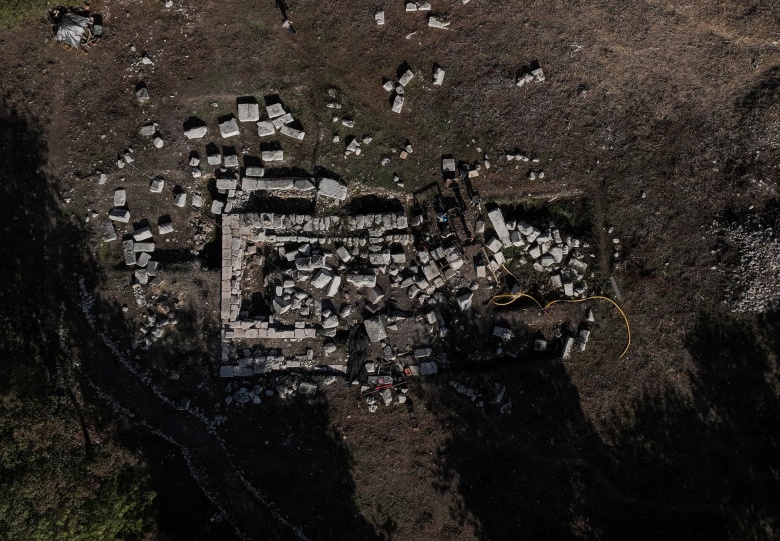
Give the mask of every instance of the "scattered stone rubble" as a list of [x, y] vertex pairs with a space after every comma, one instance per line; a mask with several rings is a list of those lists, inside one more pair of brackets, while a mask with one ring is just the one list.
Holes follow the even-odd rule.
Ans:
[[495, 236], [490, 236], [486, 243], [487, 253], [490, 259], [485, 263], [492, 272], [500, 269], [505, 260], [502, 250], [511, 246], [521, 248], [525, 253], [518, 258], [519, 264], [531, 264], [536, 272], [548, 272], [552, 288], [563, 293], [565, 297], [580, 298], [585, 296], [588, 288], [586, 278], [589, 261], [596, 255], [587, 253], [589, 245], [570, 235], [564, 236], [554, 222], [550, 221], [541, 227], [537, 227], [516, 219], [505, 220], [502, 210], [497, 207], [488, 212], [488, 217], [494, 228]]
[[[271, 192], [284, 196], [310, 194], [314, 202], [347, 201], [348, 187], [332, 178], [266, 177], [264, 163], [284, 160], [281, 148], [262, 150], [261, 161], [245, 157], [243, 166], [235, 148], [206, 145], [207, 164], [214, 166], [214, 181], [221, 198], [212, 200], [211, 212], [222, 215], [222, 267], [220, 313], [222, 328], [220, 376], [233, 379], [266, 377], [272, 372], [289, 370], [347, 372], [346, 360], [337, 343], [347, 331], [359, 325], [371, 346], [382, 349], [383, 357], [365, 363], [362, 369], [375, 389], [367, 395], [369, 410], [380, 401], [386, 404], [405, 402], [405, 394], [385, 381], [401, 371], [406, 376], [432, 376], [446, 365], [446, 357], [429, 346], [418, 346], [406, 353], [409, 362], [395, 360], [399, 354], [391, 345], [405, 319], [419, 318], [435, 336], [446, 337], [450, 329], [439, 307], [444, 301], [443, 290], [452, 291], [457, 308], [464, 313], [474, 310], [474, 293], [481, 285], [493, 288], [511, 247], [510, 257], [550, 276], [550, 286], [566, 297], [583, 297], [586, 291], [587, 245], [570, 236], [564, 236], [553, 222], [534, 226], [495, 207], [479, 213], [475, 229], [481, 251], [468, 257], [459, 243], [443, 242], [451, 233], [443, 232], [438, 242], [425, 228], [431, 219], [403, 210], [373, 213], [327, 214], [320, 210], [312, 214], [290, 214], [275, 212], [243, 212], [244, 206], [253, 192]], [[237, 102], [237, 117], [232, 114], [219, 118], [220, 136], [226, 139], [240, 134], [240, 123], [256, 122], [260, 138], [278, 133], [300, 141], [306, 136], [280, 102], [266, 105], [266, 120], [261, 120], [259, 103], [245, 100]], [[123, 243], [124, 262], [134, 270], [133, 292], [138, 306], [148, 306], [146, 286], [162, 283], [159, 263], [153, 260], [155, 230], [142, 224]], [[270, 392], [284, 398], [292, 392], [313, 396], [317, 387], [305, 382], [291, 384], [239, 386], [230, 389], [225, 403], [257, 403]], [[257, 315], [244, 303], [242, 286], [249, 261], [254, 268], [272, 265], [263, 276], [269, 311]], [[144, 349], [163, 336], [164, 328], [176, 320], [149, 313], [132, 346]], [[130, 223], [125, 190], [117, 189], [104, 233], [106, 239], [118, 238], [112, 222]], [[401, 112], [406, 88], [414, 79], [415, 73], [405, 66], [397, 83], [388, 81], [384, 87], [393, 94], [393, 111]], [[562, 356], [566, 359], [577, 344], [584, 349], [591, 331], [585, 322], [574, 336], [564, 339]], [[371, 135], [346, 137], [347, 153], [360, 154], [361, 146], [371, 142]], [[498, 325], [493, 329], [502, 354], [513, 337], [512, 330]], [[209, 130], [202, 123], [189, 121], [184, 133], [191, 139], [203, 138]], [[442, 160], [444, 178], [457, 178], [459, 171], [454, 157]], [[188, 164], [197, 179], [202, 173], [199, 150], [192, 150]], [[140, 128], [159, 148], [163, 139], [152, 122]], [[418, 313], [400, 310], [393, 296], [401, 295]], [[174, 223], [164, 222], [155, 231], [161, 236], [174, 232]], [[149, 190], [160, 194], [166, 181], [155, 176]], [[433, 82], [437, 86], [443, 83], [444, 70], [434, 65]], [[118, 165], [134, 163], [131, 150], [119, 155]], [[173, 205], [186, 206], [187, 194], [173, 193]], [[333, 117], [347, 128], [355, 127], [352, 119]], [[536, 340], [533, 348], [547, 351], [547, 342]], [[194, 206], [203, 205], [198, 193], [191, 198]], [[328, 108], [341, 109], [339, 102], [328, 101]], [[408, 141], [401, 158], [413, 151]], [[507, 158], [528, 161], [523, 155]], [[296, 343], [303, 351], [293, 351]]]
[[[592, 324], [595, 320], [592, 310], [588, 309], [585, 317], [577, 329], [574, 335], [566, 336], [563, 340], [563, 345], [560, 357], [565, 360], [570, 358], [576, 345], [581, 353], [586, 350], [587, 344], [590, 338]], [[547, 351], [547, 346], [546, 342], [544, 345], [535, 343], [533, 348], [537, 351]]]
[[[239, 123], [255, 122], [258, 136], [262, 138], [274, 135], [278, 132], [286, 137], [297, 140], [303, 140], [306, 134], [300, 127], [300, 123], [285, 108], [282, 103], [269, 103], [265, 108], [268, 118], [261, 121], [260, 106], [254, 98], [243, 97], [236, 100], [237, 119], [232, 113], [218, 118], [220, 136], [224, 139], [234, 137], [241, 134]], [[236, 169], [240, 167], [239, 157], [233, 147], [223, 147], [222, 152], [215, 143], [208, 143], [206, 147], [207, 165], [217, 167], [222, 166], [228, 169]], [[209, 131], [204, 122], [192, 116], [185, 124], [185, 136], [189, 139], [202, 139]], [[261, 149], [261, 158], [263, 162], [284, 162], [284, 151], [280, 148]], [[190, 167], [193, 178], [200, 178], [203, 173], [201, 161], [197, 150], [193, 150], [190, 155]], [[245, 176], [251, 179], [264, 177], [263, 167], [247, 164]], [[214, 205], [212, 212], [221, 214], [225, 201]], [[250, 179], [245, 190], [252, 191]], [[145, 126], [142, 130], [146, 133], [150, 130]], [[266, 189], [261, 182], [261, 187], [256, 189]], [[219, 178], [221, 172], [217, 170], [216, 174]]]
[[391, 80], [386, 80], [382, 87], [388, 92], [391, 92], [392, 101], [391, 110], [397, 113], [401, 113], [404, 103], [405, 88], [411, 81], [415, 75], [408, 66], [404, 63], [398, 70], [404, 70], [398, 82], [394, 84]]
[[[142, 286], [151, 285], [159, 287], [163, 282], [160, 263], [151, 258], [156, 246], [154, 241], [152, 228], [148, 225], [140, 225], [123, 238], [122, 247], [123, 258], [126, 265], [133, 268], [133, 295], [138, 306], [147, 306], [147, 299]], [[111, 242], [118, 239], [117, 232], [112, 222], [123, 224], [129, 223], [130, 215], [127, 205], [127, 194], [126, 189], [120, 187], [115, 190], [113, 196], [113, 208], [108, 211], [109, 222], [104, 222], [101, 227], [104, 241]], [[150, 190], [155, 193], [159, 193], [163, 190], [164, 181], [156, 176], [150, 183]], [[173, 224], [169, 221], [159, 222], [158, 233], [164, 235], [173, 231]], [[123, 159], [127, 163], [132, 163], [133, 159], [128, 151]], [[179, 202], [183, 194], [178, 194]], [[142, 219], [141, 224], [147, 221]]]
[[175, 308], [177, 301], [166, 295], [160, 295], [151, 306], [147, 303], [148, 310], [147, 315], [143, 317], [135, 336], [131, 341], [131, 347], [134, 349], [138, 348], [143, 350], [147, 349], [155, 342], [162, 339], [167, 330], [176, 326], [178, 322], [176, 315]]
[[[269, 399], [274, 396], [283, 399], [297, 395], [308, 397], [310, 405], [316, 402], [313, 398], [317, 391], [317, 385], [302, 380], [302, 376], [296, 373], [292, 374], [257, 378], [257, 383], [253, 385], [247, 381], [242, 385], [236, 382], [229, 382], [224, 391], [228, 394], [223, 401], [228, 405], [240, 405], [251, 403], [256, 405], [261, 404], [263, 399]], [[242, 369], [242, 373], [252, 374], [251, 370]], [[265, 372], [254, 372], [261, 375]], [[267, 356], [273, 357], [273, 354]]]
[[[421, 216], [408, 217], [405, 211], [342, 215], [283, 214], [267, 212], [222, 215], [222, 284], [221, 317], [223, 326], [222, 375], [230, 378], [249, 374], [249, 365], [240, 354], [246, 341], [280, 341], [285, 344], [303, 343], [308, 345], [323, 344], [325, 355], [338, 354], [334, 340], [339, 329], [346, 330], [362, 318], [352, 309], [363, 306], [362, 324], [369, 343], [382, 345], [397, 331], [397, 324], [412, 315], [395, 308], [388, 300], [397, 291], [421, 308], [428, 323], [438, 329], [440, 336], [446, 336], [449, 330], [436, 304], [437, 291], [451, 283], [461, 289], [455, 297], [458, 308], [464, 312], [472, 309], [473, 291], [479, 288], [479, 282], [494, 282], [493, 275], [503, 273], [504, 250], [517, 247], [523, 250], [513, 255], [520, 264], [529, 264], [550, 277], [550, 286], [566, 298], [584, 297], [586, 290], [585, 275], [588, 268], [586, 245], [570, 235], [563, 235], [552, 221], [538, 227], [513, 218], [506, 219], [501, 208], [495, 207], [485, 213], [491, 226], [485, 237], [484, 249], [471, 262], [457, 245], [415, 247], [415, 231], [425, 223]], [[250, 317], [242, 307], [242, 285], [248, 257], [261, 266], [273, 263], [264, 281], [272, 313]], [[417, 348], [409, 375], [429, 375], [438, 373], [437, 361], [426, 358], [431, 348]], [[309, 369], [324, 366], [343, 372], [345, 359], [309, 358], [291, 366]], [[503, 343], [513, 338], [511, 329], [496, 326], [494, 333]], [[286, 358], [268, 364], [269, 370], [289, 368]], [[587, 335], [577, 337], [586, 344]]]
[[491, 386], [484, 392], [469, 386], [467, 377], [466, 383], [462, 383], [455, 380], [449, 380], [448, 384], [454, 391], [470, 401], [477, 407], [483, 408], [487, 399], [485, 395], [494, 397], [488, 404], [500, 405], [499, 411], [502, 413], [507, 413], [511, 407], [511, 400], [505, 401], [506, 390], [506, 386], [496, 383]]
[[[771, 313], [780, 309], [780, 289], [777, 285], [780, 274], [780, 245], [771, 224], [756, 215], [749, 215], [738, 223], [730, 224], [720, 229], [716, 221], [713, 226], [721, 238], [718, 245], [713, 251], [714, 255], [725, 252], [728, 246], [738, 254], [734, 265], [726, 270], [726, 301], [734, 312], [753, 313]], [[717, 271], [717, 265], [712, 268]]]

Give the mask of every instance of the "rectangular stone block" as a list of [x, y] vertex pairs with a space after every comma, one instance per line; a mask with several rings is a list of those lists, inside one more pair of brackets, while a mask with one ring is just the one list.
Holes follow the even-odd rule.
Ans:
[[262, 151], [261, 156], [262, 160], [265, 162], [284, 161], [284, 155], [282, 150], [272, 150], [270, 151]]

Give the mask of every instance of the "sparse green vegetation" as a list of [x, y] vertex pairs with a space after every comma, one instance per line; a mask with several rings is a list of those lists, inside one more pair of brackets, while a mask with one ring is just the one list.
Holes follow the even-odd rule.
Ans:
[[29, 24], [46, 18], [49, 10], [58, 4], [49, 0], [4, 0], [0, 6], [0, 27], [5, 29], [16, 28], [24, 24]]
[[73, 408], [61, 390], [42, 385], [35, 394], [5, 393], [0, 406], [0, 434], [4, 442], [0, 452], [0, 491], [10, 497], [0, 499], [0, 540], [16, 540], [139, 539], [154, 529], [155, 518], [152, 502], [154, 495], [135, 459], [110, 442], [84, 442]]
[[112, 245], [108, 243], [104, 243], [99, 246], [97, 251], [98, 261], [103, 267], [107, 267], [115, 263], [115, 258], [112, 252]]

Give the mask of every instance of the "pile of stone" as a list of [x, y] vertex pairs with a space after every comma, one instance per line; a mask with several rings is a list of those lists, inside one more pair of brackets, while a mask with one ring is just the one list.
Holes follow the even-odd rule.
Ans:
[[135, 283], [132, 286], [132, 292], [137, 305], [140, 307], [146, 307], [148, 304], [145, 293], [141, 284]]
[[124, 168], [126, 164], [131, 164], [134, 162], [133, 153], [134, 151], [129, 148], [118, 154], [117, 159], [117, 167], [120, 169]]
[[454, 380], [450, 380], [448, 383], [456, 392], [466, 397], [478, 407], [482, 407], [484, 405], [484, 401], [478, 391]]
[[159, 315], [155, 313], [149, 313], [146, 317], [144, 322], [140, 325], [137, 334], [131, 341], [131, 347], [134, 349], [139, 348], [144, 350], [149, 348], [153, 343], [162, 338], [165, 332], [166, 328], [177, 325], [178, 321], [174, 314], [163, 315]]
[[157, 128], [157, 123], [147, 123], [142, 126], [139, 131], [141, 135], [150, 138], [155, 148], [162, 148], [164, 145], [164, 141], [160, 132]]
[[305, 136], [305, 132], [291, 126], [296, 123], [295, 118], [285, 108], [281, 103], [273, 103], [266, 106], [267, 120], [257, 121], [257, 129], [259, 137], [265, 137], [276, 134], [277, 129], [283, 135], [298, 140], [303, 140]]
[[431, 4], [427, 2], [407, 2], [405, 5], [405, 12], [427, 11], [426, 12], [431, 10]]
[[[196, 215], [190, 222], [190, 229], [194, 232], [193, 239], [194, 245], [193, 250], [193, 255], [198, 255], [207, 243], [214, 226], [213, 222], [204, 220], [200, 215]], [[195, 197], [200, 197], [196, 195], [197, 196], [193, 196], [193, 207], [194, 203]]]
[[122, 188], [115, 190], [113, 200], [114, 206], [108, 213], [109, 222], [103, 224], [103, 235], [105, 241], [112, 241], [117, 239], [117, 235], [113, 225], [111, 222], [115, 221], [121, 223], [128, 223], [130, 218], [130, 213], [126, 206], [126, 191]]
[[561, 358], [565, 360], [570, 358], [575, 346], [578, 346], [581, 352], [585, 351], [590, 337], [591, 331], [590, 329], [591, 325], [595, 320], [592, 309], [588, 309], [585, 318], [580, 324], [575, 336], [568, 336], [564, 338], [562, 351], [561, 352]]
[[218, 193], [226, 197], [227, 201], [216, 198], [212, 199], [211, 212], [214, 214], [220, 214], [224, 212], [230, 212], [232, 209], [232, 200], [235, 196], [238, 188], [239, 176], [235, 170], [220, 167], [215, 170], [215, 186]]
[[264, 396], [264, 390], [260, 385], [255, 385], [251, 391], [244, 387], [238, 387], [231, 395], [232, 385], [229, 383], [225, 390], [229, 394], [225, 398], [225, 404], [228, 405], [235, 404], [240, 405], [251, 402], [254, 404], [258, 404], [262, 403], [261, 396]]
[[[780, 245], [774, 232], [773, 224], [758, 216], [750, 215], [742, 219], [740, 223], [730, 224], [717, 232], [722, 237], [721, 244], [712, 254], [723, 252], [727, 246], [738, 254], [734, 265], [726, 270], [725, 290], [726, 294], [726, 301], [734, 312], [751, 313], [771, 313], [780, 309], [780, 290], [777, 286], [777, 277], [780, 272]], [[718, 266], [713, 266], [712, 270], [717, 270]]]
[[128, 239], [123, 242], [123, 252], [126, 265], [140, 267], [135, 270], [134, 275], [135, 282], [141, 285], [160, 285], [162, 282], [162, 277], [156, 275], [160, 269], [159, 262], [152, 260], [150, 254], [154, 251], [155, 247], [154, 242], [142, 241], [137, 241], [133, 239]]
[[[134, 273], [134, 282], [138, 285], [160, 285], [163, 280], [158, 274], [160, 270], [160, 263], [151, 259], [151, 255], [155, 249], [152, 232], [150, 226], [141, 226], [133, 231], [132, 237], [123, 241], [123, 251], [124, 261], [127, 266], [137, 267]], [[124, 189], [120, 188], [115, 191], [114, 202], [115, 207], [109, 212], [109, 219], [124, 223], [129, 222], [129, 212], [124, 208], [126, 204], [126, 194]], [[104, 228], [104, 239], [109, 240], [117, 240], [116, 232], [111, 224], [106, 224]], [[159, 225], [159, 234], [164, 235], [173, 231], [173, 223], [167, 222]], [[139, 306], [144, 306], [146, 302], [142, 295], [136, 294], [136, 300]]]
[[[233, 352], [228, 351], [228, 357], [220, 368], [220, 377], [226, 378], [241, 377], [248, 377], [265, 374], [272, 372], [292, 369], [309, 371], [314, 369], [318, 364], [314, 357], [314, 352], [310, 347], [305, 354], [290, 356], [286, 356], [278, 349], [257, 347], [253, 349], [236, 347]], [[225, 364], [229, 359], [233, 359], [235, 364]]]
[[412, 299], [417, 299], [422, 306], [436, 290], [443, 287], [445, 283], [458, 275], [464, 267], [465, 262], [464, 257], [455, 244], [445, 249], [441, 247], [419, 250], [417, 254], [417, 261], [408, 267], [408, 274], [398, 282], [398, 287], [406, 289], [406, 294]]
[[[266, 396], [270, 397], [274, 394], [272, 389], [276, 389], [281, 397], [291, 394], [290, 389], [297, 390], [297, 384], [291, 387], [289, 377], [299, 375], [299, 372], [321, 372], [343, 374], [346, 368], [344, 364], [325, 365], [315, 359], [314, 349], [306, 348], [305, 353], [292, 355], [284, 355], [281, 349], [255, 346], [254, 348], [243, 345], [236, 344], [232, 347], [226, 346], [227, 356], [220, 367], [220, 378], [249, 378], [258, 376], [258, 383], [263, 385]], [[326, 386], [333, 383], [336, 378], [330, 375], [325, 381]], [[284, 383], [289, 390], [285, 393], [277, 387]], [[287, 372], [279, 377], [279, 372]]]
[[[531, 262], [535, 271], [549, 273], [550, 283], [554, 289], [562, 291], [565, 296], [578, 298], [585, 296], [587, 289], [585, 274], [588, 268], [587, 258], [592, 258], [594, 254], [586, 254], [585, 251], [589, 246], [570, 235], [564, 236], [552, 220], [542, 227], [537, 227], [520, 220], [505, 220], [501, 209], [497, 207], [488, 212], [488, 216], [493, 226], [494, 234], [487, 239], [485, 244], [489, 258], [487, 264], [494, 273], [506, 262], [502, 250], [510, 246], [522, 248], [525, 253], [518, 261], [522, 264]], [[485, 272], [478, 263], [477, 269], [478, 277]]]
[[[388, 92], [390, 92], [393, 100], [391, 108], [393, 112], [401, 113], [404, 103], [405, 87], [410, 83], [414, 76], [414, 74], [407, 66], [397, 83], [387, 79], [382, 86]], [[399, 69], [404, 69], [405, 63], [404, 65]]]
[[[297, 395], [308, 397], [310, 405], [316, 403], [313, 398], [316, 394], [318, 388], [316, 384], [302, 380], [303, 376], [297, 373], [257, 377], [257, 383], [253, 385], [248, 381], [228, 383], [224, 390], [227, 394], [224, 401], [227, 406], [233, 404], [240, 405], [251, 403], [256, 405], [262, 403], [262, 399], [269, 399], [275, 396], [284, 399]], [[230, 367], [223, 367], [227, 373]]]
[[[398, 389], [394, 395], [392, 387], [382, 388], [375, 391], [370, 391], [370, 387], [363, 385], [364, 393], [368, 393], [365, 398], [369, 413], [376, 413], [380, 399], [386, 407], [394, 403], [393, 398], [395, 395], [395, 404], [403, 404], [407, 401], [406, 394], [409, 390], [405, 387]], [[378, 381], [393, 380], [388, 376], [376, 376]]]
[[[345, 139], [347, 143], [345, 151], [345, 158], [349, 157], [353, 153], [358, 157], [362, 152], [361, 144], [369, 144], [373, 139], [370, 135], [365, 135], [359, 140], [353, 136], [349, 136]], [[333, 141], [337, 142], [336, 137]]]

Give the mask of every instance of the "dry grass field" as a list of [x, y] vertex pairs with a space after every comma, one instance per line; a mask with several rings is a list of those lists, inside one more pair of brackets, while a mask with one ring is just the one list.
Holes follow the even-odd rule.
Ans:
[[[81, 426], [121, 443], [140, 461], [156, 496], [157, 539], [273, 538], [418, 540], [423, 539], [776, 539], [780, 534], [780, 390], [778, 313], [734, 314], [724, 288], [739, 254], [738, 247], [718, 244], [718, 229], [756, 214], [777, 230], [780, 151], [780, 8], [770, 0], [677, 2], [434, 0], [432, 13], [451, 17], [448, 31], [428, 27], [424, 12], [406, 13], [402, 2], [289, 0], [288, 15], [297, 33], [286, 33], [273, 0], [175, 0], [169, 9], [159, 0], [94, 1], [92, 10], [103, 15], [106, 37], [86, 55], [53, 44], [43, 10], [0, 34], [0, 125], [20, 117], [37, 149], [3, 132], [2, 193], [4, 321], [33, 340], [58, 340], [42, 328], [55, 325], [66, 305], [72, 339], [67, 372], [87, 418]], [[169, 291], [181, 314], [176, 337], [158, 343], [136, 359], [165, 396], [187, 396], [210, 417], [220, 414], [223, 382], [217, 378], [219, 271], [213, 259], [193, 251], [195, 234], [211, 235], [220, 218], [170, 204], [174, 185], [209, 196], [208, 179], [192, 179], [187, 160], [218, 130], [216, 118], [234, 110], [236, 96], [280, 96], [306, 130], [305, 141], [284, 144], [287, 172], [333, 172], [355, 192], [406, 195], [439, 177], [442, 155], [492, 164], [472, 182], [483, 198], [562, 218], [580, 232], [596, 252], [594, 291], [613, 295], [608, 279], [615, 275], [631, 325], [632, 349], [620, 359], [626, 330], [606, 305], [596, 307], [597, 327], [588, 350], [570, 360], [528, 358], [500, 364], [470, 362], [480, 337], [445, 342], [452, 371], [410, 386], [408, 403], [369, 413], [356, 388], [341, 382], [322, 389], [314, 406], [302, 398], [234, 412], [213, 432], [175, 411], [119, 365], [79, 314], [79, 277], [96, 291], [97, 327], [125, 349], [140, 320], [119, 245], [103, 245], [92, 211], [106, 216], [115, 187], [127, 188], [133, 219], [170, 214], [178, 229], [163, 246]], [[446, 384], [451, 378], [485, 390], [504, 384], [513, 406], [506, 415], [490, 404], [480, 410]], [[204, 496], [175, 447], [153, 436], [155, 429], [175, 435], [192, 449], [192, 460], [228, 517], [212, 521], [218, 507]], [[407, 89], [403, 113], [393, 113], [382, 85], [405, 61], [417, 75]], [[182, 125], [190, 115], [205, 119], [211, 133], [196, 145], [184, 138]], [[518, 71], [537, 60], [547, 81], [515, 86]], [[345, 136], [373, 136], [362, 155], [343, 157]], [[166, 145], [158, 150], [137, 131], [150, 120], [158, 123]], [[287, 521], [281, 521], [233, 475], [238, 470]], [[114, 414], [96, 388], [112, 395], [135, 418]], [[164, 198], [149, 193], [147, 173], [166, 178]], [[259, 154], [261, 139], [245, 133], [237, 143], [249, 154]], [[116, 155], [132, 147], [137, 168], [116, 169]], [[505, 154], [516, 150], [540, 159], [538, 163], [507, 162]], [[47, 293], [39, 297], [11, 291], [21, 282]], [[447, 70], [442, 87], [431, 85], [434, 64]], [[139, 104], [134, 87], [145, 81], [152, 99]], [[354, 119], [353, 131], [331, 121], [333, 114]], [[334, 88], [342, 109], [327, 109], [328, 90]], [[386, 25], [374, 25], [374, 10], [385, 9]], [[406, 160], [397, 157], [407, 140], [415, 147]], [[542, 170], [545, 178], [529, 180], [528, 172]], [[394, 187], [393, 172], [403, 178], [404, 188]], [[144, 51], [154, 64], [140, 63]]]

